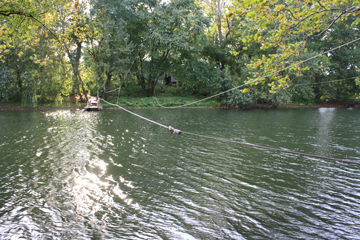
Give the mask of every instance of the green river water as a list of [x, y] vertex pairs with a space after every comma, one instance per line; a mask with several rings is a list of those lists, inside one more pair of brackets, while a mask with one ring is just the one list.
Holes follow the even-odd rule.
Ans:
[[[0, 239], [360, 239], [360, 166], [262, 149], [188, 135], [172, 135], [166, 129], [120, 110], [105, 110], [100, 112], [62, 111], [2, 111], [0, 115]], [[168, 126], [194, 133], [237, 141], [360, 162], [360, 109], [321, 109], [229, 110], [213, 109], [133, 110], [138, 114]]]

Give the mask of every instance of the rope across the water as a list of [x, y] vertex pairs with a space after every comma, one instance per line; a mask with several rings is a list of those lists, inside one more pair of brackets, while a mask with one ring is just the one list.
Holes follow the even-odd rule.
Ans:
[[[360, 162], [356, 162], [317, 155], [298, 152], [269, 147], [248, 143], [241, 142], [225, 139], [214, 137], [197, 134], [183, 131], [176, 129], [170, 126], [166, 126], [162, 124], [144, 117], [140, 115], [134, 113], [116, 104], [109, 103], [103, 99], [101, 100], [110, 105], [118, 107], [123, 110], [133, 115], [160, 126], [166, 128], [173, 134], [180, 134], [182, 133], [204, 138], [212, 139], [214, 140], [227, 142], [249, 146], [259, 148], [283, 152], [311, 157], [322, 159], [329, 160], [351, 164], [360, 165]], [[261, 78], [256, 78], [245, 83], [241, 85], [225, 91], [219, 93], [203, 99], [186, 104], [178, 106], [172, 107], [166, 107], [160, 104], [155, 95], [156, 100], [159, 105], [164, 108], [178, 108], [194, 104], [223, 94], [242, 87], [257, 81], [257, 80]], [[299, 65], [303, 63], [311, 60], [315, 58], [331, 52], [335, 50], [360, 40], [360, 37], [354, 40], [346, 43], [324, 52], [316, 55], [305, 60], [297, 62], [293, 65]], [[292, 67], [291, 65], [278, 71], [277, 73], [283, 71]], [[265, 76], [260, 77], [262, 78], [267, 77], [276, 73], [273, 73], [272, 73]]]
[[149, 119], [137, 114], [130, 111], [116, 104], [114, 104], [110, 103], [105, 100], [101, 98], [99, 99], [110, 105], [118, 107], [123, 110], [133, 115], [143, 119], [150, 122], [158, 125], [165, 128], [169, 128], [168, 127], [155, 121]]
[[338, 159], [324, 156], [310, 154], [298, 152], [287, 150], [269, 147], [254, 144], [242, 142], [235, 141], [221, 138], [202, 135], [188, 132], [173, 128], [172, 126], [166, 126], [162, 124], [144, 117], [135, 113], [132, 112], [116, 104], [113, 104], [108, 102], [103, 99], [101, 99], [101, 100], [110, 105], [118, 107], [123, 110], [133, 115], [160, 126], [168, 129], [171, 133], [172, 134], [177, 134], [177, 135], [181, 134], [181, 133], [195, 136], [203, 138], [213, 139], [214, 140], [232, 143], [250, 146], [252, 147], [266, 149], [270, 150], [284, 152], [299, 155], [322, 159], [334, 161], [351, 164], [360, 165], [360, 162], [355, 162], [347, 160]]

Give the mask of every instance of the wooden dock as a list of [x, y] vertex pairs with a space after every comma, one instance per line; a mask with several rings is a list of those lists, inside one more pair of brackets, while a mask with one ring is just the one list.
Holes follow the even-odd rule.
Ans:
[[95, 97], [90, 97], [90, 98], [87, 103], [87, 104], [84, 109], [86, 111], [101, 111], [103, 108], [101, 104], [100, 103], [100, 99]]

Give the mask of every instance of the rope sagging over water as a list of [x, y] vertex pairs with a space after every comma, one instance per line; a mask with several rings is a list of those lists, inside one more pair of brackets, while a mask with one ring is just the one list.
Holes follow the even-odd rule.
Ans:
[[162, 124], [155, 121], [149, 119], [137, 114], [130, 111], [116, 104], [114, 104], [110, 103], [105, 100], [101, 98], [99, 99], [110, 105], [115, 106], [133, 115], [143, 119], [150, 122], [158, 125], [165, 128], [169, 128], [168, 127]]
[[188, 132], [179, 130], [174, 128], [170, 126], [166, 126], [162, 124], [132, 112], [116, 104], [113, 104], [108, 102], [103, 99], [100, 98], [101, 100], [110, 105], [115, 106], [133, 115], [160, 126], [168, 129], [171, 133], [172, 134], [177, 134], [177, 135], [181, 134], [181, 133], [209, 139], [237, 144], [245, 145], [257, 148], [265, 149], [282, 152], [305, 156], [310, 157], [339, 162], [350, 164], [360, 165], [360, 162], [357, 162], [346, 160], [317, 155], [310, 154], [293, 151], [263, 146], [249, 143], [235, 141], [221, 138], [202, 135]]
[[[123, 110], [133, 115], [160, 126], [166, 128], [173, 134], [180, 134], [182, 133], [199, 137], [205, 138], [232, 143], [250, 146], [252, 147], [266, 149], [270, 150], [283, 152], [310, 157], [328, 160], [334, 161], [351, 164], [360, 165], [360, 162], [354, 162], [352, 161], [333, 158], [323, 156], [304, 153], [287, 150], [269, 147], [254, 144], [235, 141], [221, 138], [202, 135], [183, 131], [174, 128], [170, 126], [166, 126], [162, 124], [144, 117], [140, 115], [134, 113], [116, 104], [109, 103], [103, 99], [101, 100], [110, 105], [118, 107]], [[274, 73], [269, 74], [255, 79], [250, 80], [243, 84], [230, 89], [211, 96], [203, 99], [182, 105], [178, 106], [170, 107], [166, 107], [160, 104], [157, 98], [155, 92], [155, 98], [157, 102], [161, 107], [166, 108], [178, 108], [190, 105], [207, 100], [226, 93], [236, 89], [238, 89], [246, 85], [256, 82], [257, 80], [291, 68], [293, 65], [284, 68]], [[304, 60], [293, 64], [295, 65], [299, 65], [303, 63], [311, 60], [318, 57], [331, 52], [335, 50], [360, 40], [360, 38], [356, 38], [358, 39], [353, 40], [329, 50], [316, 55]]]

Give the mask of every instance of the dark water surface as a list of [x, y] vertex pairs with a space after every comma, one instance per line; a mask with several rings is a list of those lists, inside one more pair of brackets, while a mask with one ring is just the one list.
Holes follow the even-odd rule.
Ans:
[[[120, 110], [106, 110], [102, 112], [61, 111], [0, 111], [0, 239], [360, 239], [360, 166], [341, 163], [261, 149], [186, 135], [173, 136], [165, 129]], [[166, 125], [171, 125], [184, 131], [250, 143], [360, 162], [360, 109], [302, 109], [246, 110], [179, 109], [175, 110], [134, 110], [139, 114]]]

